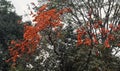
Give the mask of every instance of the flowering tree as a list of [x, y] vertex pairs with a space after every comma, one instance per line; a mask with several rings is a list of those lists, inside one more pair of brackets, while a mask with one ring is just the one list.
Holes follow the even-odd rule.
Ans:
[[[38, 48], [36, 47], [40, 47], [39, 45], [42, 47], [48, 47], [47, 43], [48, 44], [52, 46], [49, 48], [53, 48], [53, 55], [57, 55], [58, 56], [54, 59], [50, 58], [48, 62], [48, 63], [52, 60], [56, 60], [56, 65], [52, 66], [54, 71], [55, 66], [59, 67], [58, 68], [57, 71], [68, 71], [72, 70], [75, 71], [92, 70], [90, 71], [97, 70], [115, 70], [110, 65], [115, 63], [110, 62], [111, 58], [113, 61], [115, 57], [111, 53], [114, 48], [119, 48], [120, 46], [120, 41], [119, 43], [120, 35], [119, 37], [120, 31], [120, 22], [119, 18], [120, 6], [115, 0], [107, 0], [109, 1], [101, 0], [95, 0], [97, 1], [89, 0], [84, 0], [86, 1], [80, 0], [68, 0], [58, 1], [52, 0], [48, 2], [50, 4], [46, 4], [39, 8], [36, 14], [31, 14], [35, 17], [33, 21], [36, 22], [35, 26], [29, 26], [25, 25], [24, 38], [23, 40], [17, 41], [11, 41], [11, 45], [9, 49], [12, 57], [6, 61], [12, 61], [14, 62], [13, 66], [15, 64], [17, 59], [21, 57], [25, 54], [30, 54], [34, 52]], [[47, 62], [45, 66], [47, 68], [44, 70], [48, 70]], [[72, 32], [76, 30], [76, 34]], [[70, 53], [75, 52], [72, 54]], [[63, 22], [63, 24], [60, 23]], [[50, 7], [47, 6], [49, 5]], [[68, 26], [63, 26], [66, 25]], [[43, 43], [41, 44], [38, 43]], [[114, 64], [117, 65], [119, 64]]]
[[[99, 61], [100, 60], [102, 59], [104, 61], [103, 64], [104, 67], [99, 67], [99, 65], [102, 65], [98, 63], [98, 66], [93, 66], [93, 70], [95, 67], [95, 69], [99, 68], [103, 70], [104, 69], [111, 69], [111, 63], [109, 63], [109, 59], [113, 59], [111, 58], [115, 56], [111, 54], [113, 49], [119, 48], [119, 41], [118, 39], [120, 38], [119, 34], [120, 34], [119, 30], [120, 30], [119, 24], [120, 22], [119, 17], [120, 7], [119, 2], [118, 2], [115, 0], [106, 0], [108, 1], [102, 0], [95, 0], [97, 1], [91, 0], [71, 0], [57, 1], [52, 0], [53, 2], [51, 3], [55, 3], [57, 7], [58, 8], [69, 7], [73, 10], [72, 11], [70, 14], [64, 15], [65, 22], [68, 24], [74, 25], [73, 26], [73, 28], [77, 29], [77, 46], [80, 50], [81, 53], [80, 58], [83, 52], [81, 51], [84, 51], [84, 57], [78, 59], [78, 60], [83, 58], [83, 59], [85, 58], [86, 60], [78, 64], [79, 65], [81, 65], [77, 67], [80, 68], [81, 71], [87, 69], [91, 70], [92, 69], [91, 64], [92, 61], [94, 65], [95, 60]], [[98, 59], [94, 58], [94, 54], [99, 57], [101, 57]], [[82, 49], [86, 49], [85, 51]], [[78, 62], [80, 62], [79, 60]], [[77, 62], [75, 63], [77, 64]], [[116, 66], [118, 66], [117, 64]], [[54, 8], [54, 5], [53, 6]], [[119, 49], [118, 50], [119, 52]], [[85, 57], [86, 56], [88, 57]], [[92, 59], [94, 60], [91, 60]]]
[[21, 55], [28, 53], [26, 54], [30, 54], [33, 53], [38, 46], [39, 43], [42, 36], [41, 36], [39, 32], [40, 32], [46, 29], [47, 28], [53, 28], [53, 29], [59, 26], [62, 26], [61, 22], [60, 24], [61, 21], [59, 16], [66, 12], [69, 12], [70, 11], [68, 7], [68, 9], [66, 8], [59, 11], [56, 10], [58, 9], [55, 9], [47, 10], [47, 5], [48, 4], [44, 5], [41, 7], [40, 8], [38, 11], [36, 15], [35, 14], [31, 14], [35, 16], [35, 19], [34, 18], [33, 22], [36, 22], [35, 26], [30, 26], [25, 24], [24, 27], [25, 30], [24, 31], [23, 39], [21, 40], [16, 41], [12, 40], [11, 42], [11, 46], [9, 48], [10, 53], [11, 57], [10, 59], [6, 60], [6, 62], [12, 61], [14, 64], [13, 64], [14, 66], [17, 59], [18, 58], [23, 56]]

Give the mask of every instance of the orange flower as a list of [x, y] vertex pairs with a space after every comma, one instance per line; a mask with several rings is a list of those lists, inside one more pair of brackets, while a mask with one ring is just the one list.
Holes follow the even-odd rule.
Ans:
[[103, 35], [103, 36], [107, 34], [109, 31], [108, 29], [103, 28], [102, 27], [100, 31]]
[[106, 48], [110, 48], [109, 39], [106, 39], [104, 43], [104, 45]]
[[108, 36], [109, 41], [110, 40], [115, 40], [115, 39], [114, 35], [110, 34]]
[[84, 43], [86, 45], [90, 46], [91, 44], [91, 39], [89, 38], [85, 38]]
[[79, 29], [77, 29], [77, 33], [81, 36], [85, 35], [86, 33], [85, 29], [83, 28]]
[[47, 5], [46, 3], [44, 6], [43, 4], [43, 6], [39, 8], [39, 12], [41, 12], [46, 9]]
[[20, 44], [16, 43], [15, 46], [16, 47], [20, 47]]
[[77, 41], [77, 46], [84, 44], [83, 43], [83, 42], [81, 38], [80, 37]]
[[81, 45], [83, 42], [81, 36], [82, 38], [82, 34], [80, 30], [78, 28], [77, 33], [78, 33], [77, 36], [77, 46]]
[[96, 36], [94, 34], [93, 38], [93, 42], [96, 44], [98, 44], [98, 41]]

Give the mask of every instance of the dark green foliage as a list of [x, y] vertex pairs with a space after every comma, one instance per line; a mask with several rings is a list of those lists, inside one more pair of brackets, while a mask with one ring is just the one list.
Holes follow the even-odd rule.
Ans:
[[5, 60], [9, 58], [8, 50], [8, 46], [11, 40], [16, 40], [22, 38], [23, 32], [23, 26], [17, 23], [18, 20], [21, 20], [21, 17], [19, 16], [14, 12], [12, 12], [13, 7], [12, 4], [9, 4], [11, 3], [4, 0], [0, 0], [0, 71], [8, 71], [9, 67], [8, 63], [5, 63]]

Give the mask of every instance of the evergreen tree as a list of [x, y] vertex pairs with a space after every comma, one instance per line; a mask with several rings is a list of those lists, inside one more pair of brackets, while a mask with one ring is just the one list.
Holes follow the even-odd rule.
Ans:
[[5, 0], [0, 0], [0, 71], [8, 71], [9, 68], [9, 64], [5, 62], [6, 58], [7, 60], [9, 56], [8, 52], [9, 54], [8, 50], [8, 46], [11, 40], [14, 39], [16, 40], [22, 38], [23, 30], [23, 26], [19, 24], [18, 25], [18, 20], [21, 20], [21, 17], [16, 14], [16, 13], [12, 11], [14, 7], [13, 6], [11, 3]]

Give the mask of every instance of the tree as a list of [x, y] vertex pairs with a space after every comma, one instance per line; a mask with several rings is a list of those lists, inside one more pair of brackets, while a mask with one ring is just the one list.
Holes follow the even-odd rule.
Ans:
[[19, 16], [14, 12], [12, 12], [13, 8], [12, 4], [11, 3], [6, 1], [7, 0], [0, 0], [0, 70], [5, 71], [7, 71], [9, 69], [10, 65], [4, 61], [9, 58], [8, 46], [10, 41], [14, 39], [17, 40], [17, 39], [21, 39], [23, 34], [23, 29], [22, 25], [17, 24], [18, 20], [19, 20], [22, 18]]
[[[29, 27], [25, 30], [24, 37], [23, 41], [13, 44], [11, 44], [15, 46], [11, 47], [11, 52], [18, 52], [18, 50], [20, 50], [20, 52], [15, 54], [11, 54], [12, 57], [13, 55], [13, 59], [10, 59], [11, 61], [16, 62], [16, 59], [19, 58], [17, 55], [24, 55], [25, 52], [29, 53], [29, 49], [30, 53], [35, 51], [36, 47], [39, 43], [38, 41], [41, 40], [40, 44], [46, 51], [50, 51], [46, 49], [44, 48], [49, 46], [47, 45], [50, 45], [53, 50], [51, 50], [48, 60], [47, 58], [44, 64], [42, 64], [45, 68], [42, 69], [45, 70], [50, 70], [55, 71], [53, 70], [60, 71], [86, 71], [91, 70], [89, 71], [104, 70], [114, 70], [119, 71], [118, 65], [119, 60], [120, 59], [114, 56], [116, 55], [112, 55], [112, 50], [119, 47], [119, 41], [120, 35], [119, 37], [120, 31], [119, 33], [120, 28], [119, 21], [119, 13], [120, 5], [114, 0], [107, 0], [109, 1], [101, 0], [97, 0], [93, 1], [87, 0], [86, 1], [80, 0], [72, 1], [74, 0], [69, 0], [69, 2], [66, 1], [68, 0], [60, 1], [53, 1], [55, 0], [51, 1], [49, 5], [54, 2], [54, 6], [47, 8], [46, 7], [48, 6], [44, 5], [38, 10], [37, 15], [37, 17], [36, 15], [34, 21], [37, 22], [35, 26], [26, 26]], [[62, 27], [60, 23], [61, 21], [61, 17], [64, 23], [69, 25], [62, 29], [63, 25]], [[42, 39], [38, 39], [38, 34], [39, 30], [42, 37]], [[77, 30], [77, 34], [73, 33], [74, 30]], [[37, 38], [37, 44], [35, 42], [36, 40], [32, 40]], [[21, 49], [15, 50], [13, 50], [19, 47]], [[31, 46], [31, 42], [36, 44], [35, 45], [34, 47], [33, 43]], [[114, 67], [110, 66], [112, 65], [117, 65]], [[70, 13], [65, 14], [63, 13], [68, 12]], [[26, 49], [23, 52], [22, 49]], [[55, 5], [57, 5], [57, 10]], [[24, 45], [22, 47], [22, 44], [26, 44]], [[46, 64], [49, 63], [50, 65]], [[52, 66], [53, 64], [53, 67], [49, 67]], [[29, 41], [30, 43], [27, 42]]]
[[[84, 48], [81, 48], [82, 47], [86, 47], [82, 45], [84, 44], [89, 45], [93, 44], [92, 48], [93, 47], [97, 44], [96, 43], [100, 42], [101, 39], [102, 41], [98, 47], [97, 45], [98, 49], [94, 48], [91, 50], [91, 48], [88, 48], [85, 50], [89, 49], [90, 49], [90, 53], [92, 55], [91, 52], [92, 50], [92, 53], [99, 54], [95, 51], [98, 51], [105, 62], [109, 63], [109, 61], [110, 60], [105, 57], [108, 56], [112, 59], [114, 59], [113, 57], [115, 56], [111, 55], [113, 49], [117, 48], [119, 43], [116, 39], [117, 42], [114, 42], [108, 41], [108, 36], [110, 41], [111, 40], [114, 39], [115, 36], [117, 40], [120, 37], [116, 35], [120, 34], [119, 33], [119, 32], [115, 34], [115, 32], [113, 35], [113, 26], [114, 24], [114, 29], [119, 29], [119, 15], [118, 17], [120, 6], [115, 0], [110, 0], [106, 1], [104, 0], [98, 1], [100, 0], [92, 1], [88, 0], [84, 1], [83, 0], [79, 0], [73, 1], [75, 0], [70, 0], [65, 2], [61, 1], [62, 2], [54, 1], [57, 7], [56, 8], [70, 7], [72, 9], [72, 13], [71, 14], [67, 14], [67, 19], [64, 15], [64, 18], [66, 18], [65, 22], [66, 22], [68, 18], [68, 20], [67, 24], [71, 24], [71, 23], [75, 26], [73, 27], [79, 28], [78, 33], [78, 46], [81, 45], [80, 47], [80, 49], [82, 50]], [[89, 58], [88, 59], [88, 63], [85, 64], [85, 67], [87, 66], [91, 66], [89, 64]], [[100, 29], [102, 34], [97, 34], [96, 31], [97, 33]], [[81, 65], [83, 66], [80, 66], [84, 68], [84, 66], [82, 63]], [[93, 56], [91, 56], [89, 57], [92, 59]], [[108, 47], [110, 49], [108, 49], [104, 47]], [[117, 64], [116, 66], [117, 68], [119, 64]], [[81, 52], [82, 54], [82, 51], [79, 51]], [[90, 60], [93, 61], [95, 61], [94, 60]], [[108, 61], [108, 62], [106, 61], [107, 59]], [[100, 24], [102, 25], [97, 25]], [[91, 46], [86, 46], [89, 47]], [[112, 33], [112, 37], [111, 35]], [[113, 36], [114, 34], [114, 38]], [[96, 39], [97, 37], [97, 41]], [[95, 41], [95, 45], [94, 43]], [[116, 44], [117, 46], [115, 46]], [[103, 46], [103, 50], [102, 48]], [[89, 56], [89, 52], [88, 55]], [[107, 64], [109, 65], [111, 64]], [[104, 69], [103, 67], [102, 69]], [[114, 67], [113, 69], [115, 69]], [[82, 35], [84, 36], [81, 36]], [[88, 52], [89, 50], [87, 51]], [[103, 65], [104, 67], [104, 64]]]

